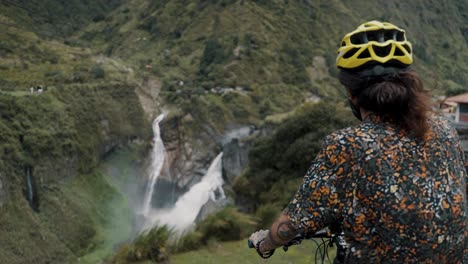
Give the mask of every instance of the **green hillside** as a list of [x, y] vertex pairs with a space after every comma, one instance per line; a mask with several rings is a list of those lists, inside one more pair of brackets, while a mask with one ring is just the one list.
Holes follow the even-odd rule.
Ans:
[[[336, 78], [335, 59], [337, 47], [342, 36], [363, 22], [374, 19], [390, 21], [406, 29], [413, 44], [415, 55], [414, 67], [421, 75], [429, 89], [436, 95], [445, 94], [448, 90], [457, 91], [464, 90], [467, 79], [467, 28], [466, 5], [461, 1], [449, 1], [442, 4], [438, 1], [306, 1], [217, 1], [183, 0], [161, 1], [132, 0], [107, 15], [106, 19], [90, 25], [72, 37], [72, 42], [98, 50], [111, 57], [118, 57], [134, 66], [136, 72], [141, 75], [158, 77], [163, 83], [162, 94], [166, 102], [180, 107], [183, 115], [190, 113], [197, 121], [210, 123], [220, 131], [231, 122], [249, 123], [257, 122], [269, 115], [289, 111], [312, 96], [327, 97], [339, 97], [345, 94]], [[225, 88], [234, 88], [227, 92]]]
[[[265, 104], [265, 93], [272, 95], [273, 105], [283, 105], [283, 100], [275, 98], [290, 94], [303, 98], [310, 92], [323, 96], [335, 96], [337, 83], [334, 78], [334, 61], [337, 47], [342, 36], [363, 22], [375, 19], [392, 22], [406, 29], [414, 47], [416, 57], [415, 68], [419, 70], [431, 89], [440, 94], [449, 87], [464, 84], [467, 80], [466, 52], [468, 31], [466, 14], [468, 10], [464, 1], [384, 1], [255, 1], [184, 1], [180, 0], [158, 1], [133, 0], [108, 15], [105, 20], [90, 25], [78, 36], [84, 45], [100, 49], [108, 55], [122, 57], [140, 67], [140, 72], [148, 71], [145, 66], [152, 65], [151, 73], [165, 80], [165, 90], [170, 93], [180, 89], [197, 94], [199, 86], [209, 90], [217, 86], [226, 87], [247, 87]], [[185, 87], [174, 87], [173, 82], [183, 79]]]
[[[351, 114], [343, 107], [344, 91], [336, 79], [335, 54], [341, 37], [363, 22], [375, 19], [389, 21], [406, 29], [415, 51], [415, 68], [435, 95], [466, 90], [468, 63], [468, 8], [465, 0], [430, 1], [416, 0], [412, 1], [276, 0], [161, 0], [95, 0], [91, 1], [27, 0], [0, 0], [0, 129], [0, 263], [63, 263], [72, 262], [85, 255], [87, 260], [103, 257], [113, 249], [110, 241], [103, 250], [102, 242], [116, 211], [128, 212], [128, 202], [100, 169], [104, 158], [110, 150], [128, 146], [137, 141], [150, 141], [149, 118], [163, 109], [171, 110], [167, 119], [178, 125], [187, 141], [196, 142], [197, 146], [217, 147], [213, 139], [222, 135], [226, 128], [246, 124], [266, 127], [274, 135], [254, 143], [251, 167], [234, 185], [238, 200], [252, 212], [256, 210], [260, 224], [267, 224], [276, 210], [285, 203], [287, 193], [278, 191], [285, 185], [292, 190], [324, 134], [351, 122]], [[33, 167], [40, 212], [36, 212], [25, 198], [28, 191], [25, 169]], [[126, 162], [136, 162], [142, 158], [148, 145], [142, 143]], [[157, 98], [153, 98], [146, 84], [151, 81], [162, 84]], [[127, 235], [129, 223], [120, 223], [123, 236]], [[31, 93], [31, 86], [45, 88], [43, 93]], [[307, 103], [318, 98], [326, 99], [319, 105]], [[146, 96], [147, 105], [141, 105], [141, 95]], [[278, 194], [271, 198], [265, 196], [267, 192]], [[261, 190], [252, 189], [253, 184], [259, 185]], [[278, 157], [274, 152], [283, 153], [285, 157]], [[276, 171], [277, 162], [282, 168]]]
[[[111, 59], [101, 56], [88, 48], [73, 47], [64, 43], [58, 35], [56, 40], [45, 38], [41, 32], [33, 32], [26, 24], [1, 14], [1, 21], [7, 21], [7, 25], [1, 24], [0, 61], [0, 151], [1, 155], [0, 170], [0, 263], [73, 263], [81, 256], [104, 246], [109, 248], [102, 254], [109, 254], [114, 242], [128, 238], [130, 221], [124, 217], [129, 214], [127, 200], [99, 169], [105, 154], [111, 149], [125, 145], [135, 139], [146, 140], [151, 136], [150, 126], [135, 91], [138, 86], [130, 68], [117, 59]], [[31, 189], [25, 176], [25, 168], [31, 168], [33, 201], [29, 203], [25, 196]], [[122, 233], [107, 245], [109, 231], [116, 224]], [[37, 92], [31, 93], [30, 87], [40, 87], [44, 89], [42, 93]], [[120, 218], [112, 217], [118, 213]]]
[[[415, 51], [415, 68], [419, 71], [429, 89], [439, 96], [450, 90], [464, 90], [467, 74], [467, 8], [463, 1], [383, 1], [240, 1], [228, 0], [220, 1], [182, 0], [162, 1], [132, 0], [127, 2], [115, 1], [94, 1], [86, 6], [75, 0], [66, 5], [50, 0], [41, 6], [35, 1], [13, 4], [8, 1], [0, 5], [0, 20], [13, 26], [0, 25], [4, 29], [0, 49], [0, 83], [3, 89], [27, 89], [28, 85], [105, 81], [112, 79], [123, 81], [152, 77], [161, 80], [163, 84], [161, 93], [165, 102], [179, 107], [181, 116], [189, 113], [198, 121], [208, 123], [219, 132], [231, 123], [257, 123], [268, 115], [289, 111], [312, 96], [335, 97], [345, 94], [335, 77], [337, 72], [334, 65], [336, 50], [341, 37], [361, 23], [373, 19], [390, 21], [406, 29]], [[42, 28], [53, 25], [59, 29], [55, 38], [44, 35]], [[39, 16], [28, 16], [26, 10], [34, 10]]]

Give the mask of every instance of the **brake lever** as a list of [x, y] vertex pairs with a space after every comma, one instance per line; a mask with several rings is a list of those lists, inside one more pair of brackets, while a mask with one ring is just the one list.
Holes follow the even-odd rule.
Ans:
[[282, 247], [285, 252], [287, 252], [290, 246], [297, 245], [301, 244], [301, 243], [304, 238], [303, 236], [298, 236], [292, 239], [292, 240]]

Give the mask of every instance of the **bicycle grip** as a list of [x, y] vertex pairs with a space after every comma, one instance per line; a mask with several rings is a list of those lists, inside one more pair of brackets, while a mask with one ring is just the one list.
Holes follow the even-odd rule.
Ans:
[[248, 247], [250, 248], [254, 248], [255, 247], [252, 241], [249, 239], [248, 242]]

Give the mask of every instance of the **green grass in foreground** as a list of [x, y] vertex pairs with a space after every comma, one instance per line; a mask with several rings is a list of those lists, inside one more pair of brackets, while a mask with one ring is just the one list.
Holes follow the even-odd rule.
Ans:
[[[303, 244], [291, 247], [286, 253], [281, 249], [277, 249], [272, 257], [267, 260], [264, 260], [259, 257], [254, 249], [249, 249], [247, 246], [247, 240], [222, 243], [217, 243], [203, 249], [170, 256], [170, 264], [220, 264], [253, 264], [257, 263], [284, 264], [308, 264], [315, 263], [314, 260], [316, 245], [311, 241], [303, 241]], [[335, 253], [334, 248], [330, 250], [330, 259], [333, 260]], [[332, 262], [325, 261], [325, 263], [330, 263]], [[321, 263], [319, 260], [317, 263]]]

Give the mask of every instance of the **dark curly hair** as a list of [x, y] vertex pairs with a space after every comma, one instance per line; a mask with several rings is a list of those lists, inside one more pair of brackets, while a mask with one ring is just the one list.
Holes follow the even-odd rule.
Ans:
[[430, 112], [430, 104], [431, 100], [430, 93], [425, 89], [421, 80], [415, 72], [410, 70], [399, 70], [392, 73], [376, 76], [363, 76], [358, 73], [344, 70], [341, 70], [339, 74], [339, 80], [349, 91], [352, 96], [357, 98], [358, 106], [376, 114], [387, 118], [409, 132], [410, 135], [423, 140], [429, 129], [429, 125], [427, 119]]

